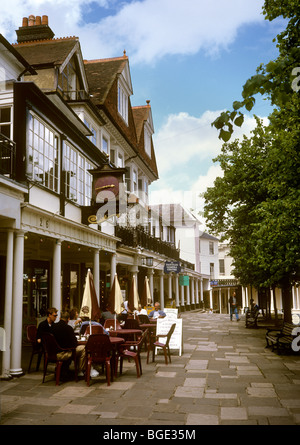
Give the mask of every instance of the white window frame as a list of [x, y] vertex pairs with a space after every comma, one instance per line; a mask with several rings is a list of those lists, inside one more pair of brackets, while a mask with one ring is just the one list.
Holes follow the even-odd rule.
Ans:
[[60, 191], [59, 164], [60, 155], [59, 140], [59, 135], [53, 128], [42, 120], [38, 115], [31, 111], [28, 113], [28, 128], [27, 151], [27, 162], [26, 169], [28, 177], [54, 192], [59, 193]]
[[81, 206], [87, 206], [91, 204], [92, 194], [92, 175], [87, 171], [95, 168], [95, 166], [87, 159], [68, 141], [64, 141], [63, 148], [63, 169], [65, 172], [65, 186], [66, 198]]
[[118, 111], [119, 113], [122, 117], [127, 125], [128, 125], [128, 107], [129, 103], [128, 99], [128, 95], [124, 87], [119, 80], [118, 85]]
[[151, 134], [146, 125], [144, 128], [144, 146], [145, 152], [149, 157], [151, 160]]

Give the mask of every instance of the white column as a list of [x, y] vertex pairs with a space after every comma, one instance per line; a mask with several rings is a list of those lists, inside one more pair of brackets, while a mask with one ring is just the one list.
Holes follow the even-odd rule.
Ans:
[[14, 376], [23, 374], [21, 366], [22, 343], [23, 309], [23, 283], [24, 261], [24, 232], [19, 230], [16, 234], [14, 250], [13, 286], [12, 322], [11, 351], [11, 365], [10, 374]]
[[98, 304], [100, 305], [100, 262], [99, 249], [95, 249], [94, 252], [94, 258], [93, 273], [94, 285], [97, 297]]
[[199, 280], [197, 277], [195, 281], [195, 285], [196, 301], [196, 305], [199, 305]]
[[195, 281], [194, 277], [191, 277], [191, 304], [194, 305], [195, 305]]
[[177, 273], [175, 276], [175, 303], [176, 307], [179, 307], [180, 306], [179, 299], [179, 276]]
[[181, 296], [181, 306], [184, 306], [185, 304], [185, 300], [184, 296], [185, 290], [185, 286], [181, 285], [180, 284]]
[[209, 290], [210, 300], [210, 308], [213, 309], [213, 290], [211, 289]]
[[186, 292], [187, 296], [186, 303], [189, 307], [190, 305], [190, 276], [189, 278], [189, 283], [187, 287], [186, 285]]
[[111, 275], [110, 279], [111, 289], [112, 287], [116, 272], [116, 253], [113, 253], [111, 256]]
[[4, 316], [5, 347], [2, 356], [2, 377], [7, 379], [10, 375], [10, 367], [11, 345], [11, 332], [12, 324], [11, 326], [12, 314], [12, 305], [13, 283], [13, 254], [14, 234], [12, 230], [7, 232], [7, 243], [6, 264], [5, 293]]
[[52, 280], [52, 307], [55, 307], [58, 311], [59, 316], [60, 318], [61, 304], [61, 240], [57, 239], [54, 243], [53, 253], [53, 257]]
[[164, 305], [164, 272], [162, 271], [160, 271], [160, 302], [161, 308], [163, 311]]
[[203, 278], [201, 278], [200, 281], [200, 297], [202, 303], [204, 299], [203, 292]]
[[[152, 300], [152, 304], [154, 304], [154, 299], [153, 295], [154, 291], [153, 279], [154, 271], [152, 268], [148, 268], [148, 274], [147, 274], [149, 281], [150, 292]], [[147, 303], [148, 305], [148, 302]]]
[[172, 273], [169, 273], [168, 280], [168, 296], [171, 301], [172, 299]]

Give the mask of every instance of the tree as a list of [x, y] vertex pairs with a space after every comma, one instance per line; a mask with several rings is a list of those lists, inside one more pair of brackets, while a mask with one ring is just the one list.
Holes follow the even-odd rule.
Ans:
[[[281, 16], [287, 20], [287, 28], [277, 36], [279, 55], [277, 59], [259, 67], [256, 75], [251, 77], [244, 85], [242, 93], [243, 100], [234, 102], [232, 111], [223, 112], [212, 124], [219, 130], [219, 137], [225, 141], [221, 154], [215, 161], [219, 161], [224, 173], [223, 178], [217, 178], [213, 188], [207, 190], [205, 197], [205, 216], [211, 229], [216, 233], [222, 233], [229, 240], [235, 275], [239, 278], [242, 284], [252, 284], [256, 286], [280, 286], [283, 291], [284, 314], [286, 322], [291, 320], [291, 285], [300, 280], [300, 150], [300, 126], [299, 121], [300, 107], [298, 81], [299, 47], [299, 7], [297, 1], [266, 0], [263, 10], [267, 20]], [[269, 118], [269, 125], [264, 127], [257, 118], [257, 126], [250, 137], [228, 143], [234, 131], [234, 125], [241, 126], [244, 118], [243, 113], [238, 110], [244, 107], [249, 111], [254, 107], [256, 94], [261, 94], [269, 99], [275, 108]]]

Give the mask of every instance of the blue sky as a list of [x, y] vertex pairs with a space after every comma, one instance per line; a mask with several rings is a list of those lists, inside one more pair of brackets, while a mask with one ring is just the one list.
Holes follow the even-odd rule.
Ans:
[[[220, 167], [211, 160], [220, 152], [221, 144], [216, 130], [211, 127], [211, 122], [225, 109], [230, 109], [233, 101], [240, 99], [243, 84], [256, 70], [259, 65], [275, 58], [277, 54], [276, 45], [272, 40], [284, 26], [282, 19], [272, 22], [265, 21], [262, 12], [263, 0], [184, 0], [145, 0], [141, 1], [93, 0], [12, 0], [1, 5], [0, 31], [12, 44], [16, 39], [15, 30], [22, 26], [22, 18], [31, 15], [49, 15], [49, 24], [57, 37], [70, 36], [79, 36], [84, 59], [94, 59], [122, 56], [124, 48], [129, 58], [133, 87], [132, 106], [143, 105], [149, 99], [151, 103], [155, 130], [154, 141], [160, 179], [150, 186], [150, 198], [152, 203], [167, 202], [180, 202], [188, 208], [202, 211], [203, 200], [199, 197], [221, 172]], [[258, 97], [254, 113], [265, 118], [271, 112], [268, 103]], [[254, 124], [253, 117], [248, 114], [243, 127], [236, 135], [249, 134]]]

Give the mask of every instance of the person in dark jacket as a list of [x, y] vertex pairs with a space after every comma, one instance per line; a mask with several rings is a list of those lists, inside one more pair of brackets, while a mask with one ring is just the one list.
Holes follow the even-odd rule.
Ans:
[[52, 332], [52, 328], [57, 318], [58, 314], [58, 310], [55, 308], [48, 308], [47, 311], [46, 315], [46, 319], [41, 322], [38, 326], [37, 333], [37, 342], [41, 344], [43, 333]]
[[[65, 349], [70, 348], [76, 348], [76, 355], [78, 362], [78, 370], [80, 374], [84, 372], [85, 366], [85, 345], [78, 345], [77, 339], [73, 329], [68, 323], [70, 316], [68, 312], [62, 312], [59, 322], [58, 322], [53, 325], [51, 333], [53, 334], [57, 342], [60, 347]], [[72, 351], [62, 351], [57, 354], [58, 358], [65, 361], [69, 361], [72, 355]]]

